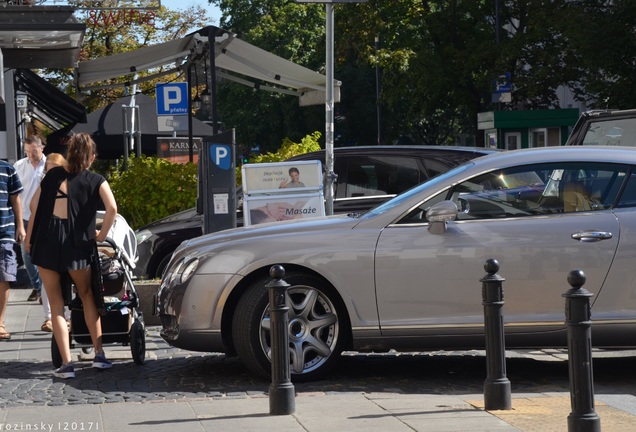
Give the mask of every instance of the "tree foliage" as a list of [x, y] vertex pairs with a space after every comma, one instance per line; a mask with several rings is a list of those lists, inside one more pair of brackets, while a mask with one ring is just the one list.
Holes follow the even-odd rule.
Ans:
[[[223, 12], [220, 22], [220, 26], [235, 33], [243, 40], [288, 60], [317, 71], [324, 70], [324, 8], [317, 4], [309, 5], [286, 0], [211, 0], [210, 3], [218, 4]], [[324, 105], [299, 108], [297, 97], [276, 93], [262, 91], [227, 82], [221, 82], [218, 92], [218, 109], [220, 118], [226, 128], [236, 128], [237, 141], [249, 146], [258, 145], [265, 152], [276, 152], [283, 139], [287, 137], [292, 140], [298, 140], [315, 130], [324, 129]]]
[[[92, 11], [76, 11], [77, 19], [87, 23], [79, 61], [85, 61], [130, 51], [168, 41], [184, 36], [189, 29], [211, 24], [205, 9], [200, 6], [191, 6], [182, 11], [172, 11], [164, 6], [153, 12], [154, 20], [145, 19], [125, 18], [117, 15], [118, 11], [104, 11], [105, 15], [98, 19]], [[55, 85], [84, 104], [90, 112], [107, 105], [124, 95], [130, 89], [122, 86], [79, 93], [75, 86], [74, 69], [48, 71], [49, 79]], [[149, 94], [153, 93], [157, 79], [139, 84], [138, 91]], [[121, 0], [116, 3], [121, 8], [138, 5], [134, 0]], [[84, 0], [75, 0], [68, 3], [79, 7], [95, 3]], [[131, 81], [133, 74], [114, 80], [109, 84]], [[178, 79], [175, 74], [160, 78], [164, 82]], [[165, 70], [165, 66], [152, 72]], [[138, 76], [143, 76], [145, 72], [140, 72]]]
[[[525, 0], [389, 0], [354, 4], [335, 4], [335, 77], [342, 81], [342, 100], [336, 107], [336, 144], [368, 144], [376, 141], [378, 111], [381, 119], [381, 142], [385, 144], [404, 141], [429, 144], [457, 143], [457, 136], [466, 135], [483, 138], [477, 129], [477, 113], [497, 109], [543, 109], [559, 107], [559, 90], [569, 88], [590, 107], [632, 108], [636, 100], [636, 90], [632, 87], [636, 54], [636, 2], [629, 0], [589, 0], [567, 1]], [[222, 26], [232, 29], [251, 42], [324, 73], [324, 5], [300, 4], [282, 0], [209, 0], [223, 11]], [[266, 116], [267, 122], [279, 129], [290, 126], [279, 118], [292, 115], [276, 113], [270, 96], [258, 95], [242, 110], [236, 104], [231, 107], [233, 126], [239, 130], [252, 127], [250, 116]], [[512, 103], [499, 106], [492, 102], [493, 81], [505, 72], [511, 73], [513, 88]], [[247, 145], [254, 140], [271, 139], [266, 131], [245, 136]], [[380, 95], [376, 100], [376, 66], [380, 72]], [[237, 90], [226, 89], [225, 98], [230, 101]], [[294, 122], [295, 132], [301, 132], [306, 123]], [[300, 14], [302, 9], [315, 14], [312, 20]]]

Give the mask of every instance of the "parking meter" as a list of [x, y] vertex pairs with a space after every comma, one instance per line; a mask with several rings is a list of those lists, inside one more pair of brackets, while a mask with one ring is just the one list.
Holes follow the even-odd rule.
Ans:
[[234, 129], [204, 139], [200, 150], [199, 165], [199, 195], [197, 199], [197, 209], [203, 212], [203, 233], [206, 234], [236, 227], [236, 214], [237, 210], [236, 193], [236, 169], [235, 156], [236, 150]]

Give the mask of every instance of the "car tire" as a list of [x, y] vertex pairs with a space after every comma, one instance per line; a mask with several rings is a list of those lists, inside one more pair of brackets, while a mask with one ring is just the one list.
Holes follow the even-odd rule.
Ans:
[[[283, 280], [290, 285], [288, 291], [291, 304], [289, 311], [290, 370], [292, 381], [308, 381], [321, 378], [336, 364], [347, 342], [349, 331], [349, 322], [342, 302], [329, 285], [315, 276], [298, 272], [290, 272]], [[267, 378], [271, 376], [268, 284], [272, 279], [264, 278], [250, 286], [240, 299], [235, 310], [232, 327], [234, 343], [239, 357], [246, 367], [256, 374]]]

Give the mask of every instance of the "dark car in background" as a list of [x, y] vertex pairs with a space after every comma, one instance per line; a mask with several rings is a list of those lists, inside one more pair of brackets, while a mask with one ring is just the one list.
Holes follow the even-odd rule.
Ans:
[[[338, 176], [334, 189], [334, 214], [364, 212], [408, 189], [469, 160], [495, 152], [497, 150], [473, 147], [429, 146], [361, 146], [334, 148], [334, 171]], [[136, 277], [150, 279], [160, 277], [172, 254], [181, 242], [202, 235], [203, 217], [192, 208], [156, 221], [137, 230], [137, 235], [139, 258], [135, 272]], [[288, 160], [320, 160], [324, 168], [325, 158], [325, 150], [294, 156]], [[238, 196], [237, 203], [243, 202]]]
[[636, 146], [636, 109], [628, 110], [594, 110], [583, 112], [579, 118], [568, 138], [566, 145], [624, 146], [631, 147]]

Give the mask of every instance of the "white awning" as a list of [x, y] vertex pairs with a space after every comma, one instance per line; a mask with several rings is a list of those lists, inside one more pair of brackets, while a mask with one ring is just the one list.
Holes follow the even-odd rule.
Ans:
[[[208, 36], [212, 31], [215, 36], [214, 63], [219, 77], [264, 90], [293, 94], [304, 100], [311, 100], [315, 103], [324, 103], [326, 76], [285, 59], [238, 39], [235, 34], [215, 27], [209, 26], [177, 40], [124, 53], [79, 63], [78, 82], [81, 90], [96, 88], [127, 85], [144, 81], [166, 74], [165, 70], [133, 81], [135, 72], [152, 70], [163, 66], [170, 71], [184, 70], [190, 64], [195, 64], [209, 51]], [[339, 81], [334, 80], [334, 102], [339, 102]], [[130, 76], [130, 81], [118, 84], [108, 83], [109, 80]]]

